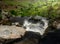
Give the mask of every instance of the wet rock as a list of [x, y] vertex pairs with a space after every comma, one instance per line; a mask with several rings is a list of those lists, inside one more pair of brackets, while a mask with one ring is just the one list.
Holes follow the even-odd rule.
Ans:
[[60, 29], [60, 17], [59, 17], [55, 19], [53, 23], [53, 27], [57, 29]]

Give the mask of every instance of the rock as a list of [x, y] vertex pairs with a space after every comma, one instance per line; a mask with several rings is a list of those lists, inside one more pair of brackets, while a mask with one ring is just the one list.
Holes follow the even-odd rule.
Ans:
[[60, 29], [60, 18], [56, 18], [53, 23], [53, 27], [57, 29]]
[[41, 43], [44, 44], [60, 44], [60, 30], [55, 30], [57, 31], [47, 33], [45, 37], [41, 39]]
[[33, 32], [26, 31], [25, 36], [24, 34], [23, 40], [15, 42], [12, 43], [15, 44], [38, 44], [39, 43], [41, 38], [39, 37], [41, 37], [40, 34]]
[[21, 17], [17, 16], [15, 17], [10, 17], [9, 21], [13, 24], [12, 25], [14, 24], [15, 25], [21, 26], [21, 28], [23, 24], [25, 19], [29, 19], [31, 17], [24, 16], [26, 17], [23, 17], [19, 16]]
[[25, 29], [21, 27], [11, 26], [4, 25], [0, 25], [0, 38], [9, 39], [21, 38], [21, 36], [23, 36], [25, 32]]

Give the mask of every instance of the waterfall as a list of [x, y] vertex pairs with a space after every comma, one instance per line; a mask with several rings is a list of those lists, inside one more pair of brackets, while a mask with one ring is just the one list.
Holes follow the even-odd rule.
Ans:
[[[48, 20], [45, 18], [40, 16], [40, 17], [35, 17], [36, 18], [30, 21], [30, 19], [28, 20], [25, 20], [23, 26], [26, 27], [26, 31], [32, 31], [32, 32], [37, 32], [40, 33], [40, 35], [43, 35], [45, 31], [48, 26]], [[35, 21], [36, 23], [34, 23]], [[38, 19], [40, 19], [38, 20]], [[36, 19], [37, 18], [37, 19]]]

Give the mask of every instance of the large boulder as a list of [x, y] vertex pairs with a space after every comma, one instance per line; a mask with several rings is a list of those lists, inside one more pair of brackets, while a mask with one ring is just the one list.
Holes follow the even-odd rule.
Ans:
[[21, 39], [24, 35], [25, 33], [25, 29], [24, 28], [15, 26], [16, 25], [10, 26], [4, 25], [0, 25], [0, 44], [7, 44], [20, 39], [21, 41]]
[[21, 38], [21, 36], [23, 36], [25, 32], [25, 29], [21, 27], [11, 26], [4, 25], [0, 25], [0, 38], [8, 39]]

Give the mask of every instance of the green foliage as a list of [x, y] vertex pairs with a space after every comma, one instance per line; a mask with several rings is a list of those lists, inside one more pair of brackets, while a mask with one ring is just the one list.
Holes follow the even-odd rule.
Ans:
[[[7, 1], [5, 2], [11, 5], [17, 5], [18, 6], [19, 5], [23, 7], [19, 8], [16, 8], [18, 9], [12, 10], [10, 12], [11, 14], [17, 16], [18, 15], [25, 16], [38, 15], [45, 17], [52, 18], [59, 17], [60, 15], [60, 10], [59, 12], [60, 8], [59, 10], [60, 5], [59, 7], [60, 3], [60, 2], [56, 1], [57, 0], [51, 1], [53, 0], [50, 1], [46, 0], [44, 1], [40, 0], [42, 1], [38, 0], [37, 1], [33, 3], [34, 2], [30, 3], [32, 2], [25, 2], [27, 1], [21, 2], [20, 1], [15, 3], [14, 1]], [[12, 3], [9, 3], [10, 2]]]
[[17, 16], [17, 12], [13, 10], [10, 11], [11, 15], [13, 15]]

